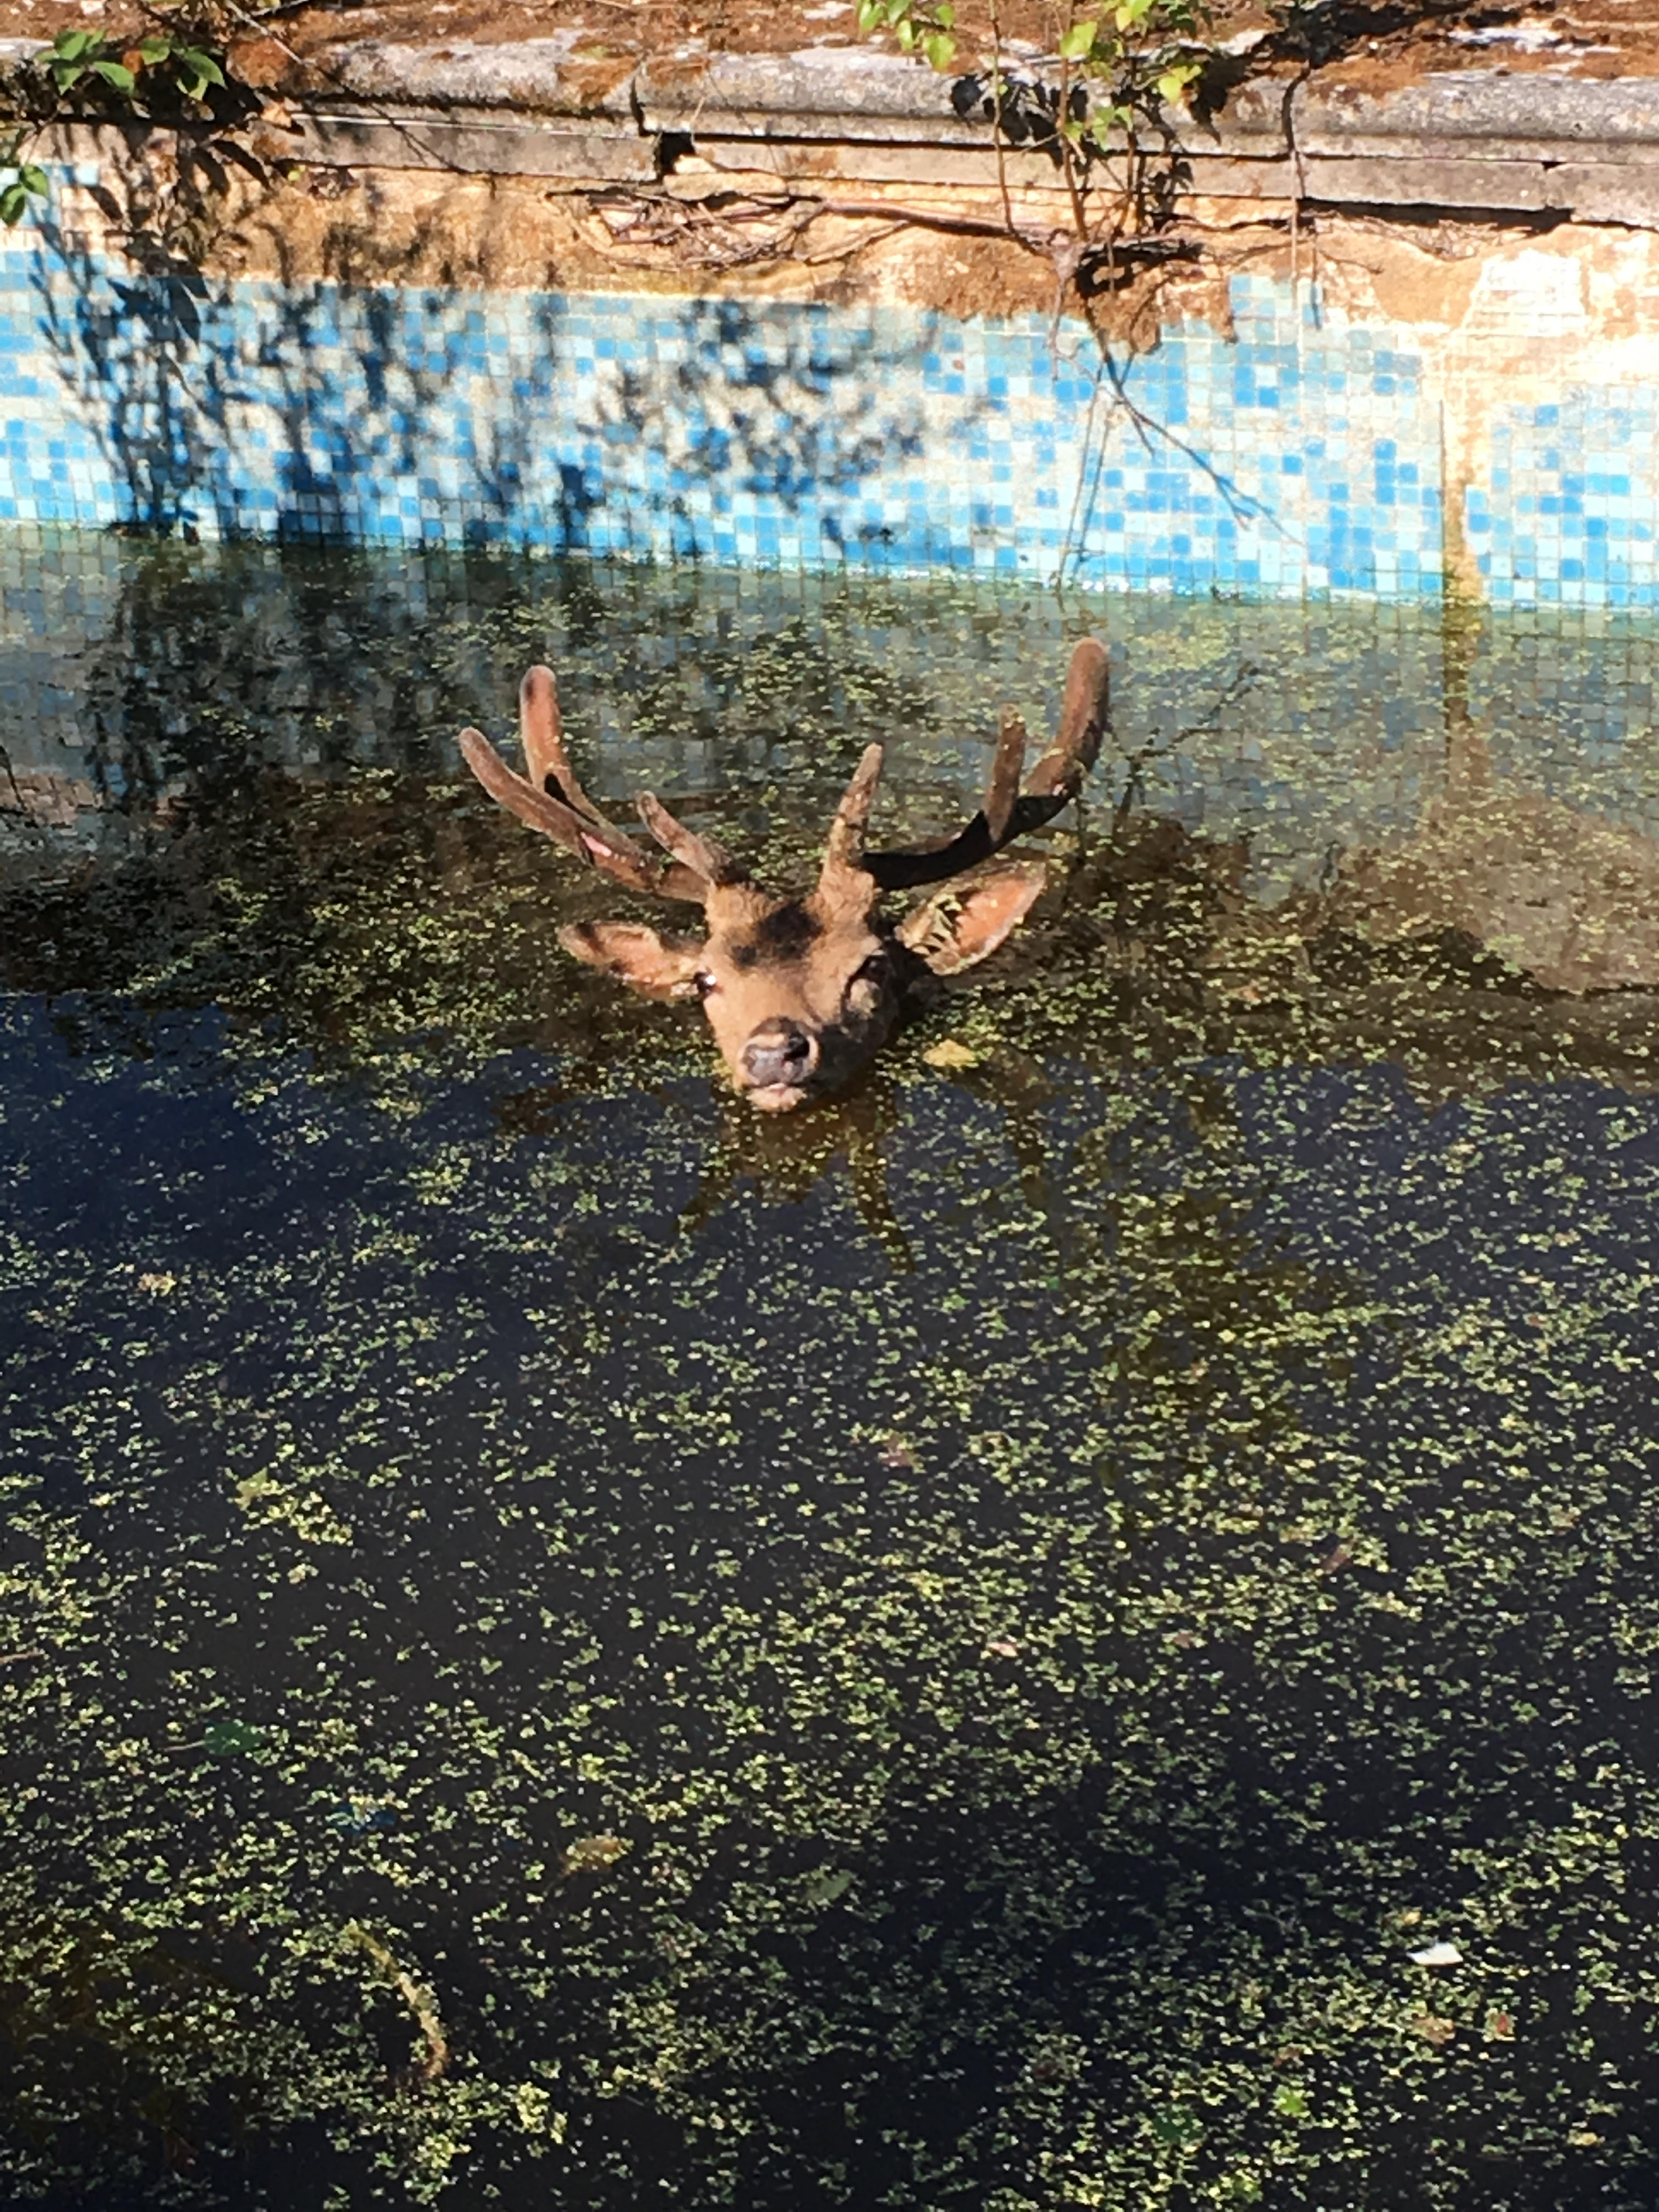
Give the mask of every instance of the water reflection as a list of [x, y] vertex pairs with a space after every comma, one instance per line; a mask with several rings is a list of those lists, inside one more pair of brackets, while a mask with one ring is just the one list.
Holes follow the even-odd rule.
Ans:
[[1443, 779], [1413, 836], [1345, 868], [1340, 909], [1363, 936], [1385, 943], [1442, 931], [1494, 955], [1516, 974], [1545, 989], [1577, 994], [1659, 985], [1659, 841], [1562, 797], [1528, 788], [1514, 772], [1495, 773], [1491, 736], [1470, 701], [1483, 641], [1480, 613], [1453, 601], [1443, 616], [1443, 684], [1446, 744]]

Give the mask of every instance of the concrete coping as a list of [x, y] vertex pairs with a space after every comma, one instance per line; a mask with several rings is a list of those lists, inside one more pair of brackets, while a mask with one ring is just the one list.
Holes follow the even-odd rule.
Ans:
[[[580, 50], [586, 33], [571, 30], [512, 43], [349, 41], [320, 50], [313, 59], [328, 80], [299, 97], [308, 111], [368, 103], [396, 112], [458, 110], [610, 122], [644, 133], [698, 131], [721, 137], [799, 137], [983, 144], [987, 126], [957, 112], [950, 79], [914, 58], [861, 46], [813, 46], [787, 54], [655, 57], [604, 83]], [[1224, 146], [1267, 155], [1287, 151], [1286, 124], [1302, 151], [1388, 141], [1440, 146], [1454, 141], [1507, 146], [1659, 147], [1659, 78], [1577, 78], [1565, 71], [1476, 69], [1437, 74], [1382, 94], [1323, 77], [1290, 88], [1284, 80], [1246, 79], [1208, 125], [1176, 109], [1169, 115], [1178, 137], [1194, 153]], [[0, 38], [0, 70], [18, 67], [39, 50], [39, 40]]]
[[[607, 60], [568, 31], [517, 43], [345, 41], [313, 55], [312, 88], [290, 95], [297, 159], [339, 167], [366, 165], [552, 178], [565, 191], [654, 182], [691, 146], [716, 189], [732, 178], [764, 175], [775, 187], [879, 185], [1057, 190], [1060, 178], [1048, 154], [1026, 147], [998, 161], [986, 122], [956, 107], [954, 82], [917, 60], [867, 47], [816, 46], [783, 55], [679, 54], [630, 66], [625, 56]], [[1170, 110], [1188, 191], [1210, 199], [1457, 209], [1659, 228], [1659, 77], [1595, 79], [1551, 69], [1514, 73], [1495, 67], [1440, 73], [1380, 94], [1336, 80], [1247, 79], [1209, 120]], [[0, 69], [28, 58], [37, 42], [0, 40]]]
[[[305, 105], [322, 108], [357, 97], [398, 106], [501, 111], [626, 123], [647, 133], [980, 144], [989, 141], [984, 123], [960, 115], [952, 102], [953, 80], [911, 58], [862, 47], [811, 47], [783, 55], [726, 55], [651, 59], [600, 90], [576, 61], [574, 33], [507, 46], [415, 46], [363, 41], [328, 49], [321, 57], [337, 88], [307, 96]], [[1288, 151], [1286, 125], [1301, 150], [1359, 150], [1392, 141], [1403, 154], [1427, 147], [1659, 146], [1659, 78], [1585, 79], [1561, 71], [1473, 69], [1436, 75], [1379, 95], [1336, 81], [1246, 80], [1208, 125], [1181, 111], [1170, 111], [1176, 134], [1194, 153], [1219, 147], [1265, 155]]]

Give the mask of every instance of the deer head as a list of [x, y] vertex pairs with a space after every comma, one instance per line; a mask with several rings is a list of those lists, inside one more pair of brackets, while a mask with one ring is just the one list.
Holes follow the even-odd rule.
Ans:
[[592, 866], [636, 892], [703, 908], [705, 935], [668, 935], [631, 921], [586, 922], [562, 930], [560, 940], [573, 955], [649, 996], [700, 999], [732, 1083], [760, 1110], [781, 1113], [841, 1085], [885, 1040], [921, 978], [958, 972], [988, 956], [1017, 927], [1044, 887], [1041, 865], [995, 870], [891, 921], [879, 911], [884, 894], [955, 880], [1060, 812], [1075, 795], [1097, 754], [1109, 710], [1109, 656], [1088, 639], [1073, 651], [1056, 741], [1021, 787], [1027, 733], [1018, 716], [1006, 714], [982, 808], [957, 836], [935, 849], [867, 853], [864, 840], [882, 768], [882, 747], [867, 747], [838, 806], [816, 885], [805, 895], [783, 896], [760, 886], [714, 841], [690, 831], [647, 792], [635, 804], [656, 851], [611, 824], [580, 788], [565, 752], [553, 674], [533, 667], [520, 685], [520, 726], [526, 774], [517, 775], [476, 728], [461, 732], [462, 752], [481, 783], [502, 805]]

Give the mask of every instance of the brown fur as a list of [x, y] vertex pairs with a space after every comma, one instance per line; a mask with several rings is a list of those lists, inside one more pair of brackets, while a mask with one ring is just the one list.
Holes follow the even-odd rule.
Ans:
[[699, 997], [732, 1084], [761, 1111], [786, 1112], [812, 1095], [838, 1089], [885, 1041], [923, 977], [957, 973], [994, 951], [1030, 910], [1047, 880], [1041, 866], [994, 871], [923, 902], [896, 926], [880, 915], [878, 869], [896, 866], [898, 884], [935, 882], [994, 854], [1023, 829], [1051, 817], [1073, 794], [1097, 752], [1106, 714], [1107, 661], [1103, 648], [1087, 640], [1074, 652], [1059, 737], [1016, 799], [1024, 728], [1006, 720], [986, 806], [963, 836], [937, 851], [865, 858], [863, 841], [881, 769], [881, 748], [867, 747], [831, 824], [817, 885], [806, 896], [782, 897], [751, 882], [719, 846], [689, 831], [649, 793], [641, 794], [637, 811], [671, 866], [607, 823], [576, 781], [564, 750], [551, 672], [532, 669], [521, 687], [521, 729], [529, 775], [519, 777], [477, 730], [463, 732], [463, 753], [488, 791], [521, 818], [629, 887], [703, 903], [708, 933], [701, 939], [623, 922], [585, 922], [560, 933], [566, 951], [645, 994], [659, 998]]

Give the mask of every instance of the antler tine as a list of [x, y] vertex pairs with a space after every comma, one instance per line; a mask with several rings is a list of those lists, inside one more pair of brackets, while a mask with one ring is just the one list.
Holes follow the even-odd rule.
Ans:
[[640, 793], [635, 803], [641, 819], [653, 838], [685, 870], [698, 876], [706, 890], [730, 886], [746, 881], [745, 872], [716, 841], [702, 837], [685, 827], [649, 791]]
[[[605, 842], [637, 852], [630, 839], [604, 817], [578, 782], [563, 745], [555, 678], [550, 669], [538, 665], [527, 672], [520, 688], [521, 732], [532, 781], [545, 791], [550, 778], [567, 805], [592, 823]], [[741, 879], [741, 872], [717, 843], [697, 837], [664, 809], [651, 793], [645, 793], [635, 804], [653, 836], [682, 868], [708, 887]], [[645, 866], [656, 866], [654, 860], [641, 855]]]
[[[579, 783], [565, 749], [554, 672], [543, 664], [528, 670], [520, 685], [520, 731], [529, 780], [538, 791], [550, 793], [599, 831], [605, 842], [633, 848], [633, 840], [604, 815]], [[654, 855], [641, 855], [647, 865], [656, 866]]]
[[1020, 781], [1029, 737], [1024, 719], [1014, 708], [1004, 708], [997, 749], [988, 781], [986, 798], [981, 811], [993, 839], [1002, 840], [1019, 793]]
[[[708, 886], [702, 876], [681, 865], [644, 850], [605, 822], [572, 781], [565, 787], [586, 811], [580, 811], [514, 771], [480, 731], [469, 727], [460, 733], [460, 748], [471, 771], [489, 794], [516, 817], [612, 878], [641, 893], [702, 904]], [[554, 727], [551, 751], [531, 758], [531, 765], [565, 784], [558, 771], [563, 750]], [[537, 722], [538, 748], [546, 744], [549, 725]]]
[[566, 752], [554, 671], [544, 664], [528, 669], [520, 688], [520, 731], [528, 780], [538, 791], [551, 793], [575, 812], [608, 830], [613, 830], [579, 783]]
[[984, 806], [957, 836], [941, 847], [865, 855], [861, 864], [882, 890], [903, 890], [946, 879], [977, 866], [1017, 839], [1054, 818], [1078, 793], [1098, 752], [1109, 714], [1109, 659], [1104, 647], [1091, 638], [1079, 641], [1072, 656], [1056, 738], [1016, 798], [1025, 742], [1024, 727], [1018, 714], [1005, 714]]
[[864, 872], [864, 839], [883, 768], [884, 749], [878, 743], [867, 745], [840, 802], [827, 837], [820, 878], [821, 884], [848, 872]]
[[1105, 648], [1095, 639], [1084, 639], [1075, 647], [1070, 663], [1056, 738], [1026, 781], [1027, 796], [1056, 798], [1056, 813], [1075, 796], [1096, 761], [1109, 719], [1109, 659]]

